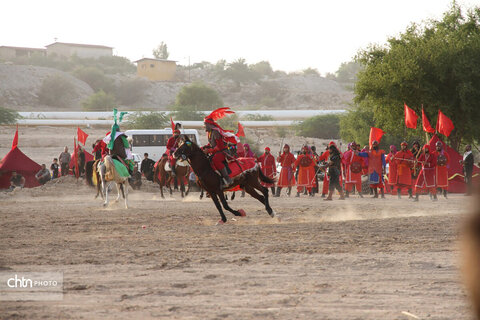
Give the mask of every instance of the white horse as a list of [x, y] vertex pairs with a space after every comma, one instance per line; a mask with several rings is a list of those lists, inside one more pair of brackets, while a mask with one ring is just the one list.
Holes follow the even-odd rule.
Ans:
[[125, 208], [129, 209], [128, 208], [128, 177], [121, 177], [117, 171], [114, 164], [113, 160], [111, 156], [107, 155], [104, 159], [103, 163], [99, 162], [98, 164], [97, 171], [101, 180], [102, 192], [102, 197], [104, 194], [104, 206], [107, 206], [109, 202], [108, 196], [110, 187], [112, 183], [115, 183], [117, 189], [118, 195], [116, 199], [117, 203], [120, 198], [120, 191], [122, 191], [123, 198], [125, 199]]

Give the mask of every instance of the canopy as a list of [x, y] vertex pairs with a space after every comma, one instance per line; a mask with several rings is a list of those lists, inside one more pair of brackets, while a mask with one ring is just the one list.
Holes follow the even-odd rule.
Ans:
[[37, 163], [24, 154], [18, 147], [14, 147], [16, 148], [11, 149], [0, 162], [0, 189], [5, 189], [10, 187], [10, 180], [13, 170], [20, 174], [25, 178], [25, 187], [32, 188], [40, 185], [36, 179], [35, 176], [36, 173], [41, 170], [41, 166]]

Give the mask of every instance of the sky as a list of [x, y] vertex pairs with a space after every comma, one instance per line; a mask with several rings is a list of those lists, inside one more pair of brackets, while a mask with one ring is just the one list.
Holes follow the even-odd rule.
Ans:
[[[0, 45], [32, 47], [43, 47], [56, 41], [63, 42], [105, 45], [113, 47], [115, 55], [123, 56], [133, 61], [146, 57], [153, 57], [152, 50], [163, 41], [167, 44], [171, 59], [183, 65], [204, 61], [215, 62], [224, 58], [228, 63], [243, 57], [249, 64], [265, 60], [270, 62], [274, 70], [281, 70], [289, 72], [300, 71], [309, 67], [317, 69], [323, 75], [328, 72], [334, 73], [342, 62], [350, 62], [357, 52], [371, 44], [384, 44], [388, 38], [403, 33], [412, 22], [418, 23], [430, 19], [441, 19], [442, 15], [451, 6], [452, 0], [327, 0], [293, 0], [289, 1], [251, 0], [234, 1], [224, 0], [133, 0], [0, 0]], [[480, 5], [480, 0], [456, 0], [465, 9]]]

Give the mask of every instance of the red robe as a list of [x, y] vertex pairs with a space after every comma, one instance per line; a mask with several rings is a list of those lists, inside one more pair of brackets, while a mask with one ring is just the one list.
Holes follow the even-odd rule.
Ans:
[[177, 137], [173, 136], [172, 136], [168, 139], [166, 147], [166, 152], [169, 158], [170, 163], [172, 167], [174, 167], [176, 163], [176, 160], [173, 155], [178, 146], [178, 144]]
[[398, 151], [395, 155], [395, 159], [397, 170], [396, 178], [395, 183], [397, 187], [411, 187], [412, 183], [412, 177], [411, 170], [413, 163], [414, 156], [411, 151], [407, 149], [406, 151], [401, 151], [403, 150]]
[[[448, 165], [450, 161], [448, 153], [444, 151], [441, 151], [440, 153], [436, 151], [435, 154], [437, 164], [436, 169], [436, 186], [440, 188], [444, 188], [444, 189], [448, 188]], [[447, 161], [444, 165], [439, 165], [438, 162], [438, 156], [443, 153]]]
[[[275, 177], [276, 173], [276, 164], [274, 156], [271, 154], [265, 154], [265, 153], [259, 157], [257, 159], [260, 164], [261, 168], [263, 174], [268, 177], [273, 179]], [[274, 185], [275, 184], [271, 184], [263, 183], [264, 182], [260, 183], [265, 187], [273, 187]]]
[[363, 167], [363, 158], [356, 155], [351, 149], [343, 154], [343, 159], [345, 166], [345, 187], [346, 191], [352, 191], [355, 184], [358, 193], [362, 191], [362, 182], [361, 178], [362, 176], [362, 172], [355, 173], [351, 171], [351, 167], [352, 163], [358, 162]]
[[435, 172], [436, 170], [436, 159], [437, 157], [435, 153], [430, 153], [426, 155], [423, 152], [418, 159], [419, 162], [425, 162], [422, 164], [422, 168], [417, 178], [416, 183], [416, 189], [430, 189], [435, 190], [436, 186]]
[[310, 155], [301, 154], [297, 158], [294, 164], [294, 168], [299, 167], [297, 186], [300, 187], [306, 187], [310, 189], [314, 186], [315, 178], [315, 160]]
[[277, 158], [277, 162], [281, 163], [282, 168], [280, 174], [277, 184], [278, 187], [289, 187], [295, 185], [295, 178], [293, 170], [293, 165], [295, 162], [295, 158], [293, 154], [289, 152], [287, 153], [283, 153], [278, 157]]
[[385, 162], [389, 164], [388, 181], [388, 183], [393, 192], [393, 187], [395, 186], [397, 179], [397, 164], [395, 160], [396, 155], [391, 152], [386, 156]]

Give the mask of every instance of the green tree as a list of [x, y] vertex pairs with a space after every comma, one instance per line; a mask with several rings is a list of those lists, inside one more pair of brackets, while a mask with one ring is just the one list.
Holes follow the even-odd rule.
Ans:
[[394, 136], [402, 136], [404, 128], [404, 101], [420, 115], [422, 105], [431, 122], [435, 123], [437, 113], [440, 108], [453, 122], [456, 127], [448, 139], [454, 149], [458, 150], [462, 142], [472, 142], [480, 136], [480, 114], [479, 110], [480, 92], [480, 64], [478, 63], [480, 55], [480, 7], [470, 10], [465, 17], [459, 6], [454, 2], [441, 21], [431, 20], [423, 26], [413, 24], [405, 32], [394, 38], [389, 38], [386, 47], [373, 46], [359, 53], [356, 59], [366, 67], [358, 73], [358, 79], [355, 86], [355, 102], [365, 104], [368, 109], [373, 111], [375, 124]]
[[314, 68], [310, 68], [310, 67], [306, 69], [305, 69], [302, 71], [303, 75], [307, 76], [310, 75], [316, 76], [320, 76], [320, 74], [318, 70]]
[[112, 94], [106, 93], [102, 90], [101, 90], [96, 93], [92, 95], [82, 103], [83, 109], [87, 111], [105, 111], [112, 110], [116, 106], [116, 102], [115, 98]]
[[178, 106], [190, 106], [194, 110], [200, 111], [201, 110], [213, 110], [216, 108], [223, 107], [223, 101], [215, 90], [202, 82], [195, 82], [191, 84], [183, 87], [177, 95], [175, 105]]
[[16, 120], [20, 118], [20, 115], [15, 111], [7, 108], [1, 107], [0, 108], [0, 124], [12, 124], [16, 123]]
[[345, 62], [341, 63], [341, 64], [335, 75], [338, 82], [346, 84], [353, 84], [356, 82], [358, 73], [362, 68], [362, 64], [356, 61], [351, 61], [349, 62]]
[[66, 105], [69, 101], [70, 97], [75, 94], [75, 89], [72, 83], [68, 79], [63, 76], [59, 75], [54, 75], [48, 77], [44, 79], [38, 93], [39, 102], [45, 105], [61, 107]]
[[168, 59], [169, 55], [167, 44], [162, 41], [158, 46], [157, 48], [153, 49], [153, 56], [157, 59]]
[[127, 126], [130, 129], [159, 129], [164, 128], [169, 125], [169, 120], [168, 116], [164, 113], [160, 112], [137, 112], [128, 115]]
[[233, 62], [228, 64], [223, 74], [224, 77], [233, 80], [239, 86], [242, 84], [257, 81], [260, 76], [255, 72], [250, 69], [245, 59], [241, 58]]
[[296, 131], [298, 135], [306, 137], [312, 137], [326, 139], [338, 139], [340, 135], [339, 116], [334, 114], [328, 114], [326, 115], [314, 116], [303, 121], [296, 126]]
[[174, 105], [171, 110], [172, 110], [170, 114], [175, 119], [183, 120], [188, 121], [200, 121], [204, 119], [205, 115], [205, 114], [197, 110], [196, 107], [192, 106]]
[[259, 63], [253, 64], [249, 66], [250, 70], [251, 70], [257, 74], [262, 77], [269, 77], [273, 76], [274, 73], [272, 68], [269, 62], [267, 61], [260, 61]]

